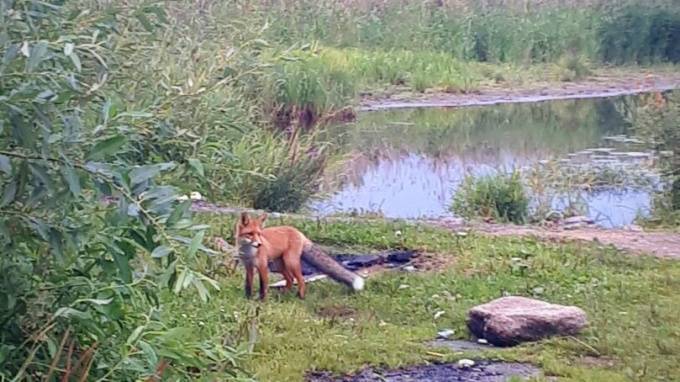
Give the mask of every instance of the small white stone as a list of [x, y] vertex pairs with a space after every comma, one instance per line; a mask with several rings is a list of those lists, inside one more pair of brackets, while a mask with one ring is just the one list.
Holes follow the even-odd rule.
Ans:
[[477, 343], [484, 345], [487, 345], [488, 343], [489, 342], [485, 339], [481, 338], [477, 340]]
[[407, 272], [415, 272], [416, 270], [416, 268], [414, 266], [410, 265], [406, 266], [405, 265], [402, 269]]
[[410, 286], [406, 284], [400, 284], [398, 288], [399, 290], [406, 289], [410, 288]]
[[462, 359], [457, 362], [459, 368], [469, 368], [474, 366], [475, 364], [476, 363], [472, 360], [468, 359]]
[[178, 199], [176, 200], [181, 201], [185, 201], [189, 199], [190, 198], [186, 195], [182, 195], [176, 198]]
[[454, 330], [450, 329], [445, 329], [438, 332], [438, 337], [444, 339], [446, 339], [453, 335], [455, 332]]
[[203, 199], [201, 194], [198, 192], [194, 191], [190, 193], [190, 199], [193, 200], [201, 200]]

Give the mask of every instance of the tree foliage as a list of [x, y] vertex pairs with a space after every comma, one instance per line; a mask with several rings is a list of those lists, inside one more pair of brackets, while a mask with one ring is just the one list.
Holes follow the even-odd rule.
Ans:
[[158, 182], [163, 173], [175, 170], [186, 155], [161, 155], [156, 141], [147, 138], [151, 129], [161, 129], [166, 118], [158, 109], [125, 101], [121, 89], [130, 84], [125, 73], [140, 48], [123, 38], [132, 34], [154, 35], [167, 21], [166, 9], [156, 3], [101, 3], [79, 9], [52, 2], [21, 0], [1, 0], [0, 13], [0, 271], [3, 275], [0, 293], [0, 377], [36, 380], [73, 379], [132, 380], [166, 369], [166, 373], [184, 376], [215, 364], [232, 371], [238, 352], [216, 343], [196, 343], [189, 329], [165, 326], [160, 319], [159, 289], [166, 287], [177, 293], [190, 289], [205, 301], [217, 283], [194, 269], [200, 258], [215, 255], [202, 244], [205, 227], [192, 224], [188, 203], [177, 203], [175, 188]]

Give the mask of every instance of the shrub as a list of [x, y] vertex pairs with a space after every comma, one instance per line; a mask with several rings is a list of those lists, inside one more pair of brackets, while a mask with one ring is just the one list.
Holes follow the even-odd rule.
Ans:
[[605, 14], [606, 16], [598, 29], [600, 52], [603, 61], [617, 64], [630, 63], [646, 64], [658, 62], [680, 62], [680, 10], [676, 5], [632, 4], [621, 8], [615, 7]]
[[[660, 162], [666, 187], [664, 194], [657, 197], [652, 213], [655, 220], [661, 220], [673, 225], [678, 223], [677, 217], [680, 213], [680, 149], [680, 95], [673, 93], [666, 95], [656, 93], [649, 96], [633, 115], [632, 120], [636, 133], [653, 143], [655, 149], [663, 159]], [[666, 219], [660, 219], [665, 215]]]
[[[190, 97], [140, 97], [138, 83], [129, 80], [130, 66], [144, 42], [128, 43], [127, 38], [140, 38], [161, 30], [168, 16], [160, 4], [129, 2], [67, 2], [64, 9], [52, 2], [21, 0], [0, 3], [0, 140], [0, 270], [3, 274], [0, 291], [0, 380], [140, 380], [149, 378], [162, 368], [165, 378], [192, 381], [217, 366], [232, 373], [240, 353], [223, 346], [221, 339], [197, 340], [190, 329], [170, 326], [162, 319], [161, 291], [170, 287], [175, 293], [194, 293], [204, 301], [217, 283], [196, 270], [196, 259], [213, 252], [200, 245], [206, 228], [192, 224], [189, 203], [177, 203], [175, 189], [160, 182], [161, 175], [174, 171], [178, 163], [189, 157], [186, 141], [173, 145], [181, 138], [163, 136], [172, 100]], [[169, 142], [169, 153], [156, 145]]]
[[587, 76], [591, 74], [591, 72], [584, 58], [577, 55], [568, 55], [561, 58], [558, 63], [560, 74], [560, 80], [566, 82], [582, 80]]
[[478, 177], [467, 176], [456, 192], [452, 207], [453, 212], [463, 217], [468, 218], [480, 217], [497, 219], [502, 221], [523, 224], [527, 219], [529, 212], [529, 198], [521, 180], [520, 173], [516, 171], [509, 174], [497, 174]]

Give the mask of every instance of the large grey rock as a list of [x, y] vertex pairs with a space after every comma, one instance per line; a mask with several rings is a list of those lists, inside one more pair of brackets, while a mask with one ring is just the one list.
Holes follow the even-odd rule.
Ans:
[[578, 307], [558, 305], [523, 297], [511, 296], [501, 298], [473, 308], [469, 311], [467, 324], [469, 329], [476, 337], [486, 339], [492, 344], [498, 346], [511, 346], [528, 341], [534, 341], [556, 335], [574, 335], [587, 325], [586, 313]]

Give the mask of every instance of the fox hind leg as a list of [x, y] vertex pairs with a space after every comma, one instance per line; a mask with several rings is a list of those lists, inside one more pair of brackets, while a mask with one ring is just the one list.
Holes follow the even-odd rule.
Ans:
[[301, 268], [301, 264], [299, 255], [297, 258], [289, 253], [284, 255], [284, 260], [285, 266], [288, 272], [297, 280], [298, 286], [298, 296], [302, 299], [304, 299], [305, 293], [305, 283]]
[[293, 276], [290, 272], [290, 271], [284, 268], [282, 271], [282, 274], [285, 279], [286, 283], [285, 288], [284, 286], [283, 290], [286, 294], [288, 292], [292, 289], [293, 285]]

